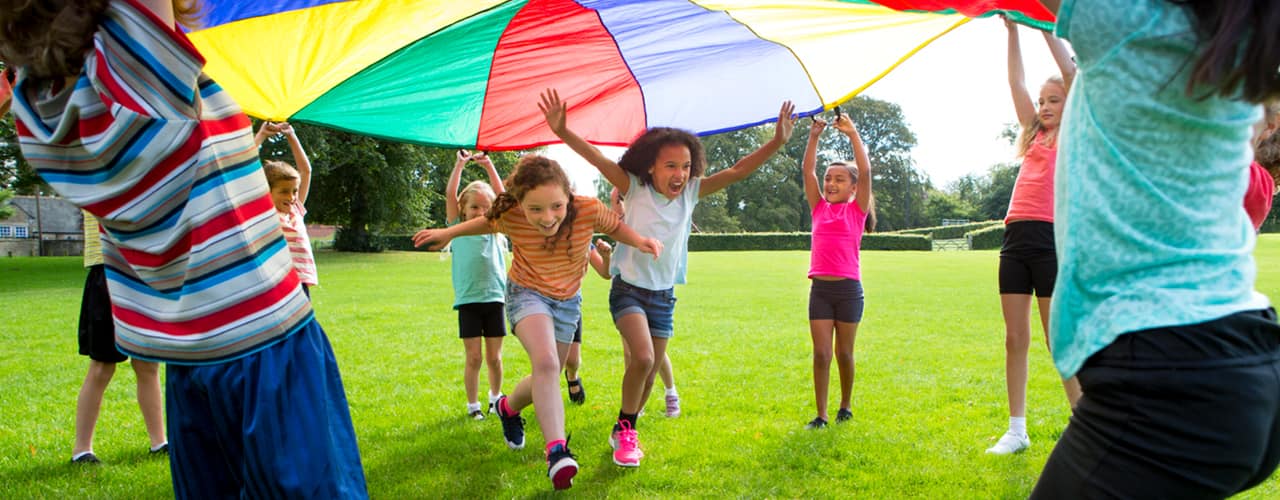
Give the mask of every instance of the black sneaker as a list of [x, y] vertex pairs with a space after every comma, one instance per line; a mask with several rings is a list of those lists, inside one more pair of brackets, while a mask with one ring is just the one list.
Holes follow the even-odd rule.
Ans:
[[850, 409], [843, 408], [838, 411], [836, 418], [836, 422], [839, 423], [845, 422], [851, 420], [853, 415]]
[[[584, 404], [585, 400], [585, 390], [581, 382], [581, 378], [574, 380], [568, 380], [567, 378], [568, 393], [570, 401], [578, 405]], [[577, 388], [577, 392], [573, 392], [575, 387]]]
[[485, 417], [484, 413], [478, 409], [476, 409], [468, 412], [468, 417], [474, 420], [483, 420]]
[[74, 458], [72, 458], [70, 462], [73, 464], [90, 465], [97, 465], [102, 462], [91, 452], [89, 452]]
[[814, 430], [826, 428], [829, 422], [819, 417], [816, 417], [804, 427], [809, 430]]
[[548, 452], [547, 460], [548, 464], [548, 476], [552, 482], [555, 489], [558, 490], [569, 489], [572, 485], [572, 480], [578, 470], [578, 464], [575, 457], [568, 448], [566, 440], [566, 444], [557, 445]]
[[154, 449], [150, 449], [149, 452], [152, 455], [169, 455], [169, 444], [170, 443], [166, 442]]
[[497, 413], [501, 421], [503, 430], [504, 438], [508, 447], [514, 450], [524, 449], [525, 444], [524, 419], [517, 414], [508, 417], [502, 409], [503, 403], [508, 397], [504, 395], [495, 402]]

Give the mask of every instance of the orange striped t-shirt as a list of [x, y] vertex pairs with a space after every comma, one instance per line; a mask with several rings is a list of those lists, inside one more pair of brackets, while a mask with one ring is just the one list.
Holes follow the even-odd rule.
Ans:
[[557, 240], [554, 248], [549, 248], [546, 238], [529, 222], [518, 204], [490, 223], [492, 228], [508, 235], [512, 248], [512, 264], [507, 275], [510, 281], [557, 300], [567, 300], [578, 294], [588, 262], [588, 246], [595, 232], [611, 233], [619, 227], [621, 220], [617, 214], [606, 207], [596, 198], [587, 196], [574, 196], [572, 202], [577, 211], [568, 240], [563, 239]]

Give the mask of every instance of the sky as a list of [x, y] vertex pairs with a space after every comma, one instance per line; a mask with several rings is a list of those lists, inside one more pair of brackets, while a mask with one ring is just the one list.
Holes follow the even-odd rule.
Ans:
[[[913, 152], [917, 169], [925, 173], [939, 190], [968, 173], [984, 174], [991, 165], [1014, 160], [1014, 149], [998, 136], [1005, 124], [1016, 120], [1007, 82], [1006, 31], [1000, 18], [974, 20], [939, 38], [864, 91], [863, 95], [901, 105], [907, 124], [917, 136], [917, 145]], [[1027, 87], [1035, 100], [1042, 82], [1058, 71], [1040, 32], [1021, 26], [1020, 33]], [[594, 194], [595, 170], [562, 144], [548, 147], [546, 154], [561, 163], [570, 174], [579, 193]], [[615, 159], [621, 155], [623, 148], [601, 148], [607, 156]], [[856, 63], [857, 49], [851, 49], [851, 56]]]

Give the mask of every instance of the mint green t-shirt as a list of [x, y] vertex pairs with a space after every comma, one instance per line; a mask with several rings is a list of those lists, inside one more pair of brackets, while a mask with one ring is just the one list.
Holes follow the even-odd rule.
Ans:
[[463, 304], [494, 302], [503, 303], [505, 299], [506, 282], [505, 239], [501, 234], [489, 234], [455, 237], [450, 244], [452, 280], [455, 296], [454, 309]]
[[1059, 265], [1051, 312], [1050, 334], [1054, 360], [1063, 378], [1073, 376], [1090, 356], [1112, 343], [1119, 335], [1145, 329], [1200, 323], [1246, 310], [1266, 308], [1269, 300], [1255, 291], [1254, 234], [1242, 204], [1248, 180], [1250, 126], [1261, 117], [1261, 106], [1215, 96], [1199, 100], [1185, 94], [1196, 40], [1186, 11], [1163, 0], [1064, 0], [1058, 15], [1057, 34], [1072, 43], [1080, 67], [1067, 101], [1060, 137], [1055, 184], [1055, 235]]

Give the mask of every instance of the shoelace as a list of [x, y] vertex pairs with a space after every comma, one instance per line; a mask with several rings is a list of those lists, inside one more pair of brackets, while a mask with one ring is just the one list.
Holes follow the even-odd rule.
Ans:
[[628, 421], [622, 420], [621, 419], [620, 424], [622, 428], [618, 434], [619, 447], [635, 448], [638, 442], [637, 432]]

